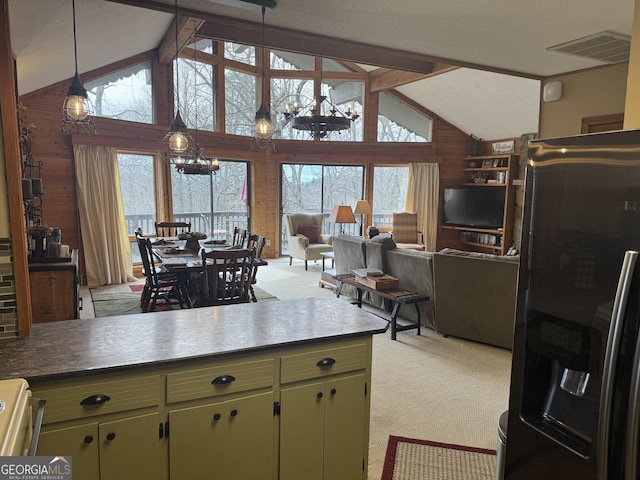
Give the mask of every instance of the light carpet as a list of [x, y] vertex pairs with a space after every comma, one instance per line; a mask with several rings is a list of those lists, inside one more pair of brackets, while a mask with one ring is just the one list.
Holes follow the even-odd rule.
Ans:
[[390, 436], [381, 480], [492, 480], [495, 476], [496, 451], [492, 450], [400, 437]]
[[[140, 298], [143, 285], [138, 283], [119, 287], [113, 287], [90, 289], [96, 319], [100, 317], [124, 315], [137, 314], [143, 313], [140, 304]], [[277, 300], [276, 297], [257, 287], [253, 288], [258, 301], [268, 301]], [[175, 309], [180, 309], [179, 305], [172, 305], [166, 304], [161, 301], [156, 305], [155, 311], [163, 311]]]

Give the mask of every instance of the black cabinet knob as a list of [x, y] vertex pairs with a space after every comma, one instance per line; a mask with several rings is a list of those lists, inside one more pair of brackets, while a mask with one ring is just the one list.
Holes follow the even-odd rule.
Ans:
[[93, 436], [89, 435], [88, 435], [84, 437], [83, 441], [85, 444], [89, 444], [93, 442]]
[[336, 394], [337, 390], [334, 388], [332, 388], [330, 392], [332, 396]]
[[106, 437], [107, 439], [107, 440], [111, 441], [115, 439], [116, 435], [114, 432], [109, 432]]
[[317, 398], [320, 399], [323, 397], [323, 393], [322, 392], [318, 392], [317, 394]]
[[213, 420], [216, 421], [220, 420], [221, 416], [220, 413], [215, 413], [213, 417]]
[[238, 412], [236, 409], [232, 409], [230, 413], [231, 417], [233, 417], [237, 416]]

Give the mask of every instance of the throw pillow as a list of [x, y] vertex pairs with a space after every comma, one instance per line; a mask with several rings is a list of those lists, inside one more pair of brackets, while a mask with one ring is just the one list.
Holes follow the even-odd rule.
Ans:
[[387, 235], [377, 235], [377, 236], [371, 239], [370, 242], [376, 243], [380, 243], [385, 249], [389, 250], [394, 249], [396, 248], [396, 244], [392, 237], [391, 237]]
[[309, 238], [306, 236], [302, 234], [298, 233], [297, 235], [296, 233], [296, 237], [302, 238], [304, 240], [305, 248], [309, 246]]
[[296, 234], [300, 234], [307, 237], [310, 244], [317, 243], [318, 237], [318, 230], [317, 226], [298, 226]]

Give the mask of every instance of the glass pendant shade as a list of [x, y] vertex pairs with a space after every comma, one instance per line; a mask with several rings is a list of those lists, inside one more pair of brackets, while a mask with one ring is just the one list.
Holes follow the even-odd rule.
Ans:
[[260, 108], [257, 112], [255, 116], [254, 127], [253, 129], [255, 138], [258, 140], [267, 140], [271, 138], [273, 134], [273, 127], [270, 113], [269, 112], [263, 102]]
[[183, 120], [182, 120], [180, 112], [178, 111], [175, 118], [172, 123], [169, 131], [166, 136], [169, 147], [172, 152], [181, 153], [185, 152], [189, 146], [189, 135], [187, 131], [187, 127]]

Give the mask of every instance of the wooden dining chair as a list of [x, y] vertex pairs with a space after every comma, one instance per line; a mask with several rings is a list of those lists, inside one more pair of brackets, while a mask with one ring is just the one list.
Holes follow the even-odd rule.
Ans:
[[190, 308], [191, 304], [189, 296], [188, 284], [184, 276], [168, 272], [163, 268], [155, 264], [152, 248], [151, 240], [137, 235], [137, 240], [143, 265], [143, 273], [146, 279], [140, 301], [143, 312], [154, 311], [158, 300], [162, 300], [166, 303], [173, 304], [179, 304], [181, 308]]
[[232, 244], [231, 245], [235, 248], [245, 248], [245, 243], [247, 239], [247, 230], [236, 226], [233, 232]]
[[266, 238], [263, 236], [255, 234], [248, 235], [247, 246], [248, 249], [254, 251], [254, 263], [252, 267], [250, 287], [250, 290], [252, 302], [257, 302], [257, 300], [253, 287], [257, 282], [257, 276], [258, 266], [255, 260], [260, 260], [266, 243]]
[[156, 237], [175, 237], [179, 234], [184, 233], [191, 233], [191, 222], [155, 222]]
[[251, 301], [250, 289], [252, 269], [254, 261], [254, 251], [246, 249], [231, 249], [225, 250], [202, 251], [203, 275], [203, 290], [199, 302], [199, 306], [206, 306], [230, 304], [247, 303]]

